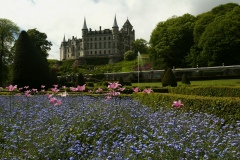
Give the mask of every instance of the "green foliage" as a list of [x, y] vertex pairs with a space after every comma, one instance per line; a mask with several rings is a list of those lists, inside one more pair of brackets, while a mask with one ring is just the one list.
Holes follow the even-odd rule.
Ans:
[[240, 86], [198, 86], [186, 87], [182, 86], [180, 87], [168, 88], [169, 92], [169, 93], [180, 94], [197, 95], [201, 96], [220, 97], [239, 97], [240, 93]]
[[52, 50], [51, 49], [52, 44], [51, 42], [47, 40], [47, 36], [46, 34], [39, 31], [35, 28], [33, 29], [29, 29], [27, 32], [27, 33], [32, 41], [35, 45], [37, 48], [39, 52], [44, 58], [46, 60], [49, 54], [48, 55], [48, 51]]
[[168, 68], [165, 73], [162, 80], [162, 86], [164, 87], [169, 86], [176, 87], [177, 86], [177, 82], [172, 70], [170, 69], [172, 68]]
[[148, 52], [148, 42], [145, 40], [141, 38], [140, 39], [136, 39], [133, 43], [133, 51], [134, 49], [135, 53], [140, 52], [142, 54], [147, 54]]
[[50, 80], [50, 73], [47, 62], [44, 59], [38, 51], [36, 47], [30, 39], [27, 33], [28, 32], [22, 31], [20, 34], [18, 39], [16, 43], [16, 51], [14, 60], [13, 75], [13, 83], [19, 87], [30, 86], [28, 87], [33, 88], [40, 89], [41, 85], [45, 85], [47, 87], [49, 86]]
[[137, 55], [137, 54], [130, 50], [124, 53], [124, 60], [128, 61], [136, 59]]
[[185, 84], [190, 85], [191, 84], [189, 79], [187, 75], [185, 74], [182, 75], [182, 81], [181, 79], [182, 84]]
[[11, 48], [12, 44], [15, 40], [15, 36], [16, 38], [19, 34], [19, 28], [16, 24], [9, 20], [0, 18], [0, 86], [2, 86], [4, 80], [7, 80], [8, 70], [8, 65], [12, 64], [13, 62], [14, 53]]
[[124, 81], [122, 77], [119, 77], [118, 82], [120, 84], [123, 86], [125, 85]]
[[85, 80], [83, 75], [84, 74], [80, 73], [79, 74], [77, 77], [76, 82], [76, 86], [79, 85], [81, 86], [85, 84]]
[[134, 97], [139, 99], [142, 103], [154, 109], [155, 111], [159, 109], [158, 106], [162, 106], [163, 101], [168, 103], [164, 103], [164, 106], [172, 107], [172, 102], [177, 100], [181, 100], [184, 105], [182, 108], [183, 111], [201, 112], [215, 115], [224, 119], [226, 123], [233, 123], [240, 120], [240, 110], [239, 106], [240, 100], [239, 98], [225, 97], [211, 97], [192, 95], [175, 94], [163, 93], [143, 94], [145, 93], [137, 93], [133, 95]]
[[50, 71], [50, 86], [55, 85], [53, 84], [58, 84], [59, 82], [58, 83], [57, 70], [55, 68], [51, 68]]

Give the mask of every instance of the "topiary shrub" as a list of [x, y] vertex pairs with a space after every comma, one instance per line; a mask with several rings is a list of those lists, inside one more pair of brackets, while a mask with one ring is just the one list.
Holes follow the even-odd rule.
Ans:
[[168, 68], [166, 71], [162, 80], [162, 86], [164, 87], [168, 86], [177, 87], [177, 82], [175, 77], [171, 68]]
[[80, 74], [77, 76], [76, 82], [76, 86], [79, 85], [81, 86], [85, 84], [85, 80], [82, 73], [78, 73]]
[[136, 59], [137, 55], [137, 54], [130, 50], [124, 53], [124, 60], [128, 61]]
[[122, 85], [123, 87], [124, 85], [124, 81], [122, 77], [119, 77], [118, 83]]
[[182, 77], [182, 84], [185, 84], [190, 85], [190, 82], [186, 74], [183, 74]]
[[13, 84], [18, 86], [19, 87], [29, 86], [29, 88], [41, 89], [41, 85], [45, 85], [47, 90], [50, 84], [50, 71], [47, 62], [39, 52], [35, 45], [34, 44], [30, 39], [26, 31], [22, 31], [19, 36], [18, 39], [15, 44], [15, 53], [13, 69]]

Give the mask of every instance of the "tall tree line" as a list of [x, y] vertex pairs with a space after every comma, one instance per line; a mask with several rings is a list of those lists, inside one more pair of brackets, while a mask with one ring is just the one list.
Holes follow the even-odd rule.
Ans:
[[151, 60], [155, 68], [177, 67], [215, 66], [220, 65], [233, 65], [240, 64], [240, 25], [240, 5], [233, 3], [227, 3], [229, 4], [220, 5], [212, 9], [211, 11], [195, 16], [188, 14], [178, 17], [175, 16], [170, 18], [164, 22], [159, 22], [151, 35], [149, 43], [150, 47], [149, 51]]

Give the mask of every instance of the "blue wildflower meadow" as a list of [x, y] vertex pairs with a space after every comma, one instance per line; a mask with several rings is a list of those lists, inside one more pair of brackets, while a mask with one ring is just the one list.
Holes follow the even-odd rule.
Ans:
[[29, 97], [21, 96], [0, 96], [0, 151], [1, 159], [65, 159], [75, 160], [82, 159], [95, 159], [97, 160], [106, 159], [110, 160], [153, 159], [236, 159], [240, 157], [240, 121], [233, 124], [225, 124], [225, 120], [214, 116], [203, 113], [184, 112], [175, 108], [168, 108], [159, 106], [159, 110], [156, 112], [146, 106], [140, 104], [129, 97], [121, 98], [116, 98], [106, 101], [104, 97], [78, 96], [57, 97], [62, 103], [56, 106], [50, 103], [48, 97], [43, 95]]

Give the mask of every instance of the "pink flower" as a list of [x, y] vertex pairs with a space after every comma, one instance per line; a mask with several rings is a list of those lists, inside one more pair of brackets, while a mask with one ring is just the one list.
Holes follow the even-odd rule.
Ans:
[[140, 89], [137, 87], [132, 89], [134, 90], [132, 91], [136, 92], [140, 92]]
[[89, 94], [90, 93], [94, 92], [92, 90], [88, 90]]
[[26, 97], [30, 97], [31, 90], [30, 92], [30, 90], [26, 90], [28, 91], [25, 91], [25, 95]]
[[106, 100], [110, 100], [111, 98], [111, 96], [106, 96]]
[[28, 89], [30, 87], [28, 86], [24, 86], [25, 89]]
[[55, 106], [63, 104], [62, 103], [62, 101], [61, 100], [57, 100], [57, 102], [53, 105]]
[[112, 83], [108, 82], [109, 83], [108, 88], [112, 89], [116, 89], [117, 87], [122, 86], [122, 85], [117, 82]]
[[86, 84], [82, 85], [84, 86], [79, 86], [78, 84], [77, 89], [80, 91], [84, 91], [85, 89]]
[[120, 90], [121, 92], [125, 90], [125, 88], [119, 88], [119, 92]]
[[50, 103], [54, 104], [56, 100], [57, 101], [58, 100], [54, 97], [51, 97], [49, 101]]
[[144, 89], [143, 92], [148, 94], [154, 91], [150, 89]]
[[56, 88], [51, 88], [52, 92], [56, 93], [60, 90]]
[[182, 106], [184, 106], [184, 104], [180, 102], [182, 101], [180, 100], [176, 101], [174, 101], [172, 105], [173, 107], [180, 108]]
[[66, 89], [66, 86], [62, 86], [63, 89]]
[[78, 88], [72, 87], [70, 87], [70, 90], [74, 92], [74, 91], [78, 91]]
[[50, 98], [54, 95], [52, 94], [46, 93], [48, 94], [45, 94], [49, 97], [47, 98]]
[[56, 88], [59, 86], [56, 84], [53, 85], [55, 89]]
[[98, 93], [102, 92], [102, 89], [100, 88], [99, 87], [96, 91], [96, 93]]
[[37, 93], [38, 92], [36, 88], [35, 90], [33, 87], [32, 91]]
[[10, 85], [7, 87], [5, 87], [9, 90], [7, 91], [12, 91], [16, 89], [17, 87], [17, 85], [13, 86], [14, 85]]
[[121, 92], [111, 91], [110, 90], [109, 95], [113, 96], [117, 96], [121, 94], [119, 93]]
[[43, 85], [41, 85], [41, 88], [44, 89], [46, 87]]

